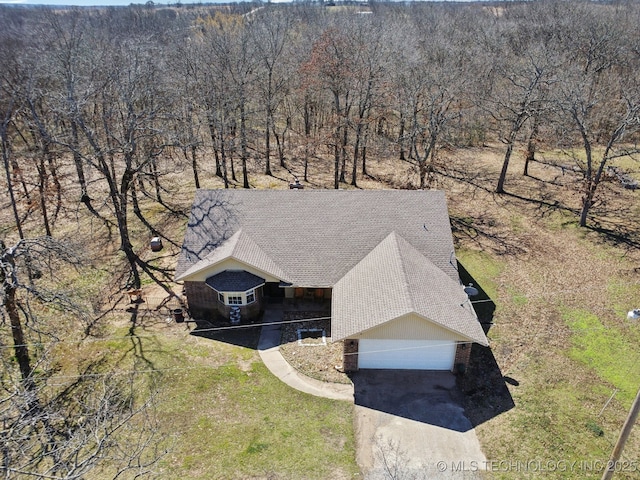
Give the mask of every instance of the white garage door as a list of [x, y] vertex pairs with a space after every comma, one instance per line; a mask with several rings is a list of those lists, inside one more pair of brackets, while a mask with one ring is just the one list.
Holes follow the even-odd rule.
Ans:
[[444, 340], [399, 340], [377, 339], [360, 339], [358, 353], [358, 366], [362, 369], [405, 369], [428, 370], [452, 370], [455, 356], [456, 342]]

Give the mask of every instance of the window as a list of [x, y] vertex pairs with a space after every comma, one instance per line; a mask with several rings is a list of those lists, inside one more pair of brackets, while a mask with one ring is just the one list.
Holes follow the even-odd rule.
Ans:
[[251, 290], [246, 293], [246, 303], [249, 304], [254, 302], [255, 300], [255, 290]]
[[227, 304], [230, 305], [242, 305], [243, 301], [242, 296], [236, 295], [228, 295], [227, 298]]
[[238, 306], [250, 304], [256, 301], [255, 288], [246, 292], [217, 292], [218, 296], [217, 297], [219, 302], [226, 305]]

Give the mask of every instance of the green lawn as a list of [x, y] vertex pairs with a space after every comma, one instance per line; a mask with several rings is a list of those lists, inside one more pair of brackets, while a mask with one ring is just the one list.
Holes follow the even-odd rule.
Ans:
[[[626, 312], [639, 297], [638, 284], [627, 275], [635, 265], [633, 258], [626, 258], [617, 248], [594, 242], [594, 238], [575, 228], [555, 229], [558, 219], [551, 218], [523, 230], [521, 244], [527, 248], [527, 252], [514, 256], [462, 248], [457, 254], [462, 265], [496, 304], [493, 326], [489, 333], [492, 350], [502, 374], [517, 380], [515, 385], [507, 385], [516, 407], [487, 420], [476, 428], [486, 457], [504, 467], [486, 473], [486, 478], [510, 480], [531, 479], [599, 479], [602, 475], [601, 465], [607, 461], [640, 383], [640, 324], [626, 320]], [[623, 460], [638, 463], [640, 448], [640, 432], [636, 426], [626, 447]], [[616, 479], [637, 479], [637, 470], [616, 472]], [[553, 471], [545, 470], [546, 466], [564, 465]]]
[[135, 363], [141, 368], [153, 368], [159, 389], [159, 408], [160, 428], [169, 450], [155, 469], [160, 478], [212, 479], [262, 478], [299, 479], [355, 478], [359, 473], [355, 460], [352, 404], [315, 397], [293, 390], [271, 374], [262, 363], [255, 349], [193, 336], [182, 325], [170, 324], [157, 333], [139, 327], [139, 348], [133, 349], [131, 339], [111, 339], [100, 348], [123, 365]]

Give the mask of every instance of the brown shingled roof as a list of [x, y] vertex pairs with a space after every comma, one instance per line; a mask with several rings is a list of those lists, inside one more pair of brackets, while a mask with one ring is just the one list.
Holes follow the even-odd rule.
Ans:
[[459, 282], [453, 280], [394, 231], [334, 285], [332, 296], [332, 318], [341, 320], [332, 323], [332, 337], [334, 341], [350, 337], [393, 320], [410, 313], [414, 313], [445, 328], [461, 334], [469, 340], [487, 345], [487, 339], [468, 302], [468, 298]]
[[253, 242], [254, 254], [258, 249], [281, 269], [282, 280], [306, 287], [331, 287], [388, 235], [392, 230], [397, 232], [447, 274], [457, 280], [451, 232], [444, 193], [440, 191], [410, 191], [388, 190], [352, 191], [332, 190], [197, 190], [176, 272], [176, 279], [185, 279], [197, 263], [202, 267], [219, 256], [215, 249], [232, 249], [226, 244], [239, 230]]
[[[176, 280], [185, 280], [227, 258], [235, 258], [293, 286], [333, 288], [333, 338], [342, 338], [390, 320], [409, 310], [485, 345], [486, 340], [471, 308], [460, 307], [467, 299], [460, 285], [445, 197], [443, 191], [356, 190], [197, 190], [176, 271]], [[361, 313], [354, 310], [356, 304], [362, 307]], [[348, 302], [357, 298], [357, 302], [349, 307]]]

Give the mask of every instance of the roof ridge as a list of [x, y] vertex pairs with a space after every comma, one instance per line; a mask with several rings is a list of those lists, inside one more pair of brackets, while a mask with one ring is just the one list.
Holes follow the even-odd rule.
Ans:
[[[276, 262], [265, 251], [254, 239], [251, 235], [241, 228], [233, 235], [238, 235], [238, 238], [230, 253], [230, 257], [256, 268], [263, 270], [267, 273], [276, 277], [280, 278], [280, 280], [288, 280], [289, 277], [286, 271]], [[237, 255], [238, 252], [242, 253], [242, 247], [241, 242], [246, 242], [251, 244], [251, 247], [257, 249], [262, 257], [272, 264], [278, 271], [269, 271], [255, 264], [248, 261], [241, 255]]]
[[409, 283], [409, 278], [407, 270], [399, 240], [400, 239], [408, 243], [396, 230], [392, 230], [390, 234], [383, 240], [383, 242], [390, 238], [393, 240], [393, 247], [400, 264], [400, 266], [402, 273], [403, 284], [402, 286], [405, 292], [405, 297], [409, 298], [410, 302], [410, 305], [408, 305], [409, 311], [415, 311], [416, 309], [414, 300]]

